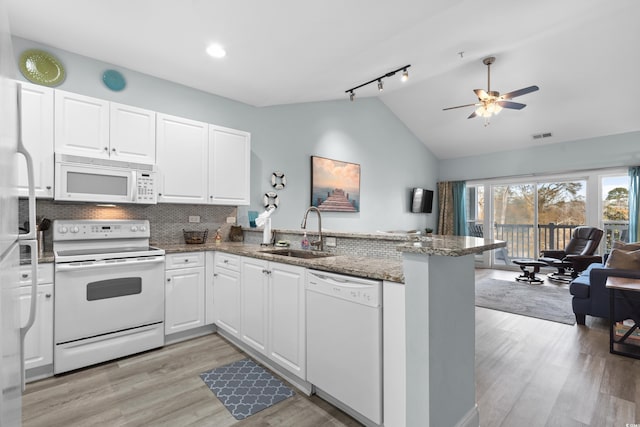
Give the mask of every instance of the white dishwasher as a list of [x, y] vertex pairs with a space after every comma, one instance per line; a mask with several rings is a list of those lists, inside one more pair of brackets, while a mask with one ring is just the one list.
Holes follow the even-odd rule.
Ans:
[[378, 425], [382, 424], [382, 341], [381, 337], [382, 313], [381, 282], [308, 269], [306, 285], [307, 370], [307, 380], [315, 386], [321, 396], [327, 394]]

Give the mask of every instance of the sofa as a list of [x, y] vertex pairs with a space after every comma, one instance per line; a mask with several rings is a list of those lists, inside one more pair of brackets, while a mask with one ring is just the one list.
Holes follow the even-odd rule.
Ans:
[[[576, 322], [580, 325], [584, 325], [586, 316], [587, 315], [609, 319], [610, 304], [609, 297], [609, 289], [606, 288], [606, 281], [609, 276], [640, 279], [640, 270], [611, 268], [602, 263], [594, 263], [589, 266], [575, 279], [570, 283], [570, 292], [573, 297], [572, 301], [573, 311], [576, 318]], [[626, 303], [620, 301], [616, 297], [616, 306], [615, 311], [617, 319], [614, 321], [620, 321], [629, 318], [638, 317], [638, 313], [633, 313]], [[640, 308], [640, 292], [627, 293], [634, 301]]]

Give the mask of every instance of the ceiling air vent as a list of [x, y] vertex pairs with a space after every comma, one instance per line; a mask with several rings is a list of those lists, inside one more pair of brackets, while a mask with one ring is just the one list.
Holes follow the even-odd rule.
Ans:
[[552, 133], [550, 132], [544, 132], [546, 133], [541, 133], [532, 135], [533, 140], [537, 140], [552, 137]]

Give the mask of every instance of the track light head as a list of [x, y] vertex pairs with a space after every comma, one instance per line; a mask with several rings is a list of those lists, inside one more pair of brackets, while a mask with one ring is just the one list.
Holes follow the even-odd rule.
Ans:
[[377, 86], [379, 91], [383, 91], [383, 83], [381, 79], [379, 79], [378, 82]]
[[351, 101], [353, 102], [355, 98], [355, 93], [352, 91], [351, 91], [349, 96], [350, 100]]
[[401, 78], [402, 83], [403, 82], [406, 82], [408, 80], [409, 76], [407, 69], [405, 68], [403, 71]]

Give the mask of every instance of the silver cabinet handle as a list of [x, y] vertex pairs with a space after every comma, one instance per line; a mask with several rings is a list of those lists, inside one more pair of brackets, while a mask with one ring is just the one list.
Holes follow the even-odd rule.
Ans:
[[28, 278], [29, 276], [29, 274], [27, 273], [23, 273], [22, 276], [22, 278]]
[[51, 298], [52, 295], [48, 293], [46, 294], [45, 295], [46, 298]]
[[171, 278], [167, 278], [167, 282], [170, 282], [171, 280]]
[[223, 263], [227, 264], [228, 262], [229, 264], [229, 260], [225, 259], [224, 261], [223, 259]]
[[112, 152], [116, 152], [116, 148], [112, 148]]
[[214, 279], [216, 277], [218, 277], [218, 275], [219, 274], [215, 273], [213, 275]]
[[108, 147], [104, 147], [104, 151], [107, 151], [108, 153]]
[[47, 191], [48, 190], [51, 190], [52, 188], [52, 186], [46, 186]]

